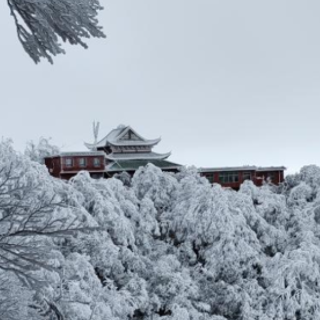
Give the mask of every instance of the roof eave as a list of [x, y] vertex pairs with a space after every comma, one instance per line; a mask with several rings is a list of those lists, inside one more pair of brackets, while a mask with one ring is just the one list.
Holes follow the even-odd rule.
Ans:
[[260, 168], [258, 167], [256, 171], [258, 172], [269, 171], [283, 171], [287, 170], [287, 168], [283, 166], [278, 166], [280, 167], [260, 167]]
[[256, 171], [257, 169], [257, 167], [253, 166], [249, 166], [247, 167], [233, 167], [209, 168], [200, 168], [197, 170], [201, 173], [202, 172], [223, 172], [240, 171]]
[[[106, 173], [111, 172], [133, 171], [137, 171], [140, 168], [145, 166], [141, 165], [138, 169], [136, 168], [123, 168], [113, 169], [109, 170], [111, 169], [106, 169], [105, 171]], [[177, 170], [182, 167], [182, 165], [178, 165], [176, 166], [160, 167], [158, 167], [162, 170]]]
[[[106, 155], [106, 159], [113, 161], [117, 161], [136, 160], [145, 160], [143, 159], [150, 160], [164, 160], [168, 158], [171, 154], [171, 152], [169, 152], [165, 154], [157, 154], [147, 158], [145, 153], [140, 155], [137, 153], [132, 153], [132, 158], [128, 157], [122, 157], [124, 158], [118, 157], [113, 157], [112, 154]], [[131, 155], [131, 154], [127, 154], [130, 155]]]
[[108, 141], [108, 143], [112, 146], [118, 146], [122, 147], [127, 146], [154, 146], [158, 144], [161, 140], [161, 138], [157, 138], [157, 139], [150, 140], [136, 141], [132, 140], [122, 141]]

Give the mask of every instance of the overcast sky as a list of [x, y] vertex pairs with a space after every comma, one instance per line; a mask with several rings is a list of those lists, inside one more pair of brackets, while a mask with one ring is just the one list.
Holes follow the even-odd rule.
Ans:
[[23, 150], [27, 140], [36, 140], [41, 136], [52, 137], [54, 143], [66, 150], [84, 150], [83, 141], [92, 141], [92, 120], [101, 121], [100, 139], [118, 124], [129, 124], [147, 138], [163, 137], [156, 150], [160, 152], [172, 151], [171, 161], [197, 166], [286, 165], [291, 173], [306, 164], [320, 164], [320, 0], [307, 1], [287, 0], [250, 1], [180, 0], [113, 0], [104, 2], [105, 9], [99, 17], [108, 39], [88, 41], [89, 50], [67, 46], [67, 54], [56, 58], [53, 66], [45, 61], [36, 66], [23, 50], [17, 39], [13, 21], [5, 2], [0, 1], [0, 35], [1, 39], [0, 80], [0, 134], [12, 138], [18, 150]]

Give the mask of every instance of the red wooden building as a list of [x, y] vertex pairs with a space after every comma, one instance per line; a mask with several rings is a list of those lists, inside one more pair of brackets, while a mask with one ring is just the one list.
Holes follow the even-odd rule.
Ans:
[[181, 165], [166, 160], [171, 154], [170, 152], [162, 154], [153, 152], [153, 147], [157, 145], [161, 140], [160, 138], [154, 139], [145, 139], [129, 126], [121, 125], [114, 129], [102, 139], [93, 144], [85, 143], [85, 146], [91, 151], [83, 152], [66, 152], [50, 157], [45, 158], [45, 163], [51, 175], [58, 178], [69, 179], [74, 176], [80, 171], [84, 170], [88, 171], [93, 178], [110, 177], [118, 173], [127, 172], [132, 175], [140, 167], [151, 163], [158, 167], [164, 171], [178, 172]]
[[93, 178], [99, 178], [104, 177], [105, 167], [105, 156], [104, 152], [98, 151], [94, 152], [63, 152], [57, 155], [50, 157], [45, 158], [45, 163], [51, 175], [57, 178], [65, 179], [67, 180], [76, 175], [78, 172], [83, 170], [88, 171]]
[[233, 167], [211, 168], [201, 168], [199, 171], [201, 176], [205, 177], [212, 183], [217, 183], [225, 187], [229, 187], [233, 189], [238, 190], [241, 184], [246, 180], [251, 180], [255, 185], [260, 186], [265, 182], [263, 181], [269, 181], [274, 184], [277, 185], [284, 181], [284, 172], [286, 168], [282, 166], [278, 167], [266, 167], [246, 166], [241, 167]]
[[[111, 177], [115, 174], [123, 172], [127, 172], [132, 175], [139, 167], [144, 166], [151, 163], [165, 171], [178, 172], [181, 165], [171, 162], [167, 160], [171, 153], [158, 154], [152, 150], [161, 140], [160, 138], [156, 139], [145, 139], [129, 126], [121, 125], [114, 129], [102, 139], [92, 144], [85, 143], [86, 147], [91, 151], [81, 152], [63, 152], [57, 155], [45, 158], [45, 163], [51, 175], [58, 178], [69, 179], [82, 170], [88, 171], [93, 178], [106, 178]], [[267, 180], [278, 186], [284, 179], [284, 173], [285, 167], [267, 167], [246, 166], [242, 167], [210, 168], [200, 168], [198, 172], [212, 183], [218, 183], [225, 187], [229, 187], [237, 190], [245, 180], [252, 180], [257, 186], [261, 186]]]

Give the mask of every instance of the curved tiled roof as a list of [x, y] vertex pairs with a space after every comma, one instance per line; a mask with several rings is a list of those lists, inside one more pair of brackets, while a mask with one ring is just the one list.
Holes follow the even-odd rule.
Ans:
[[[160, 142], [161, 138], [149, 140], [144, 138], [140, 135], [133, 129], [129, 126], [121, 125], [114, 129], [107, 135], [96, 144], [89, 143], [85, 143], [85, 145], [88, 149], [92, 150], [96, 148], [103, 148], [107, 146], [153, 146]], [[133, 140], [129, 140], [123, 139], [128, 132], [130, 132], [137, 138]]]
[[112, 172], [131, 171], [135, 171], [139, 169], [141, 167], [145, 166], [150, 163], [158, 167], [163, 170], [177, 170], [182, 166], [178, 164], [164, 160], [149, 160], [143, 159], [145, 160], [134, 160], [120, 161], [114, 162], [106, 166], [106, 172]]
[[221, 167], [203, 168], [199, 168], [199, 172], [220, 172], [239, 171], [258, 171], [256, 172], [263, 171], [282, 171], [286, 170], [286, 167], [282, 166], [274, 167], [267, 167], [247, 166], [240, 166], [238, 167]]
[[105, 158], [112, 161], [127, 160], [134, 160], [145, 159], [149, 160], [152, 159], [156, 160], [157, 159], [162, 160], [168, 158], [171, 154], [171, 152], [163, 154], [152, 152], [144, 153], [140, 152], [138, 153], [112, 153], [108, 155], [104, 156], [107, 157]]

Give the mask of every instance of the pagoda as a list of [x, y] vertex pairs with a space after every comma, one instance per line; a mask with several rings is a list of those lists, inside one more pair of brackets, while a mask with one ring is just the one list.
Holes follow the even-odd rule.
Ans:
[[114, 129], [101, 140], [92, 144], [90, 143], [85, 143], [85, 146], [91, 151], [103, 151], [105, 154], [105, 174], [108, 176], [112, 176], [117, 173], [126, 172], [132, 174], [140, 167], [151, 163], [158, 167], [164, 171], [168, 171], [177, 172], [181, 166], [181, 165], [168, 161], [167, 159], [171, 154], [171, 152], [161, 154], [152, 151], [153, 147], [157, 145], [161, 140], [161, 138], [153, 139], [149, 140], [144, 138], [135, 131], [131, 126], [120, 125]]

